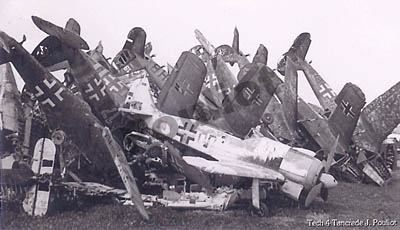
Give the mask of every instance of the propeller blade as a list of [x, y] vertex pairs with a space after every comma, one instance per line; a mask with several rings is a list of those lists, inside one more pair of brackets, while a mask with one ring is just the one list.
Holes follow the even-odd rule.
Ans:
[[322, 186], [323, 186], [322, 183], [319, 183], [313, 187], [309, 192], [306, 198], [305, 203], [305, 207], [308, 207], [315, 199], [321, 192]]
[[325, 172], [328, 173], [331, 166], [334, 160], [334, 155], [336, 151], [338, 143], [339, 137], [339, 135], [338, 135], [330, 152], [328, 155], [327, 160], [325, 166]]

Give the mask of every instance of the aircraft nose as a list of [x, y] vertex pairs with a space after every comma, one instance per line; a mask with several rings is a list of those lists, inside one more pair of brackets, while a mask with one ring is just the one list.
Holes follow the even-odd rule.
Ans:
[[336, 187], [338, 183], [337, 182], [335, 178], [331, 175], [326, 173], [322, 173], [320, 179], [321, 183], [325, 186], [324, 187], [329, 189], [330, 188]]

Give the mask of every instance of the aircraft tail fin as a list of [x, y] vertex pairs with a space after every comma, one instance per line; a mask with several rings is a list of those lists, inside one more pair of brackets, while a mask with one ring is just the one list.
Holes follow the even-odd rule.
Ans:
[[90, 49], [86, 41], [82, 38], [80, 36], [77, 32], [81, 31], [80, 30], [80, 26], [73, 18], [68, 21], [65, 29], [50, 22], [40, 18], [36, 16], [32, 16], [32, 19], [35, 25], [41, 30], [47, 34], [51, 36], [55, 36], [57, 38], [63, 43], [67, 44], [71, 47], [75, 49], [81, 49], [86, 50]]
[[79, 24], [75, 19], [71, 18], [67, 21], [67, 22], [65, 26], [65, 29], [73, 32], [79, 35], [80, 35], [81, 29]]
[[235, 52], [239, 54], [240, 53], [239, 48], [239, 32], [236, 26], [234, 30], [234, 35], [232, 44], [232, 48], [234, 51]]
[[319, 102], [319, 103], [326, 112], [332, 112], [336, 107], [335, 99], [336, 95], [336, 94], [322, 77], [315, 70], [310, 64], [304, 61], [303, 61], [299, 63], [299, 67], [304, 73], [304, 74], [312, 89]]
[[59, 39], [54, 36], [48, 36], [38, 44], [34, 50], [33, 50], [32, 54], [41, 65], [49, 69], [49, 71], [54, 71], [67, 68], [69, 67], [69, 65], [67, 61], [67, 57], [64, 54], [61, 47], [61, 43]]
[[400, 81], [384, 93], [375, 99], [364, 108], [361, 114], [360, 119], [361, 124], [357, 128], [353, 135], [353, 139], [356, 144], [361, 147], [372, 152], [379, 152], [382, 143], [389, 134], [393, 132], [393, 131], [400, 122]]
[[169, 114], [188, 118], [192, 118], [202, 87], [206, 74], [206, 68], [202, 60], [192, 53], [187, 51], [184, 51], [178, 60], [170, 76], [161, 90], [157, 103], [158, 108], [163, 112]]
[[341, 143], [344, 143], [346, 149], [349, 146], [351, 138], [358, 121], [362, 109], [365, 104], [365, 96], [359, 87], [351, 83], [346, 83], [346, 84], [338, 95], [335, 100], [337, 106], [329, 118], [328, 123], [335, 136], [339, 135]]
[[295, 40], [289, 50], [284, 54], [282, 59], [279, 61], [277, 69], [283, 75], [284, 75], [285, 65], [286, 67], [285, 61], [286, 63], [286, 57], [290, 57], [295, 64], [297, 64], [297, 61], [305, 61], [305, 57], [307, 53], [311, 43], [310, 34], [308, 33], [301, 33]]
[[252, 63], [258, 63], [262, 64], [267, 65], [268, 55], [268, 51], [266, 47], [264, 45], [260, 44], [254, 57]]
[[133, 50], [134, 53], [141, 56], [142, 57], [144, 57], [145, 53], [146, 45], [146, 33], [143, 28], [139, 27], [134, 27], [129, 33], [127, 37], [127, 39], [123, 47], [123, 49]]
[[235, 133], [239, 136], [243, 137], [247, 135], [250, 129], [260, 124], [261, 117], [270, 101], [279, 83], [273, 80], [274, 78], [270, 76], [275, 73], [264, 65], [256, 64], [250, 64], [248, 72], [243, 77], [231, 93], [232, 94], [226, 96], [223, 102], [224, 109], [223, 114], [227, 122]]

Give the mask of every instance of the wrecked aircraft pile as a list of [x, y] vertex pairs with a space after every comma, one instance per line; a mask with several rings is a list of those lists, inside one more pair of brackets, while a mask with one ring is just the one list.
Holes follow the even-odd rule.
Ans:
[[[329, 189], [338, 185], [332, 173], [356, 181], [372, 181], [381, 186], [389, 179], [398, 162], [398, 140], [383, 141], [400, 122], [400, 111], [385, 112], [390, 104], [400, 104], [399, 83], [375, 101], [364, 107], [365, 96], [360, 88], [348, 82], [339, 94], [335, 94], [305, 59], [311, 41], [308, 33], [301, 34], [279, 63], [277, 72], [267, 66], [268, 50], [261, 44], [251, 62], [239, 49], [239, 33], [236, 27], [232, 46], [224, 45], [215, 48], [199, 30], [194, 31], [200, 45], [182, 53], [174, 67], [167, 72], [152, 59], [150, 42], [146, 44], [146, 33], [140, 26], [131, 30], [122, 49], [110, 64], [104, 56], [101, 43], [92, 51], [80, 34], [80, 25], [73, 19], [69, 19], [64, 29], [33, 15], [32, 20], [37, 27], [48, 35], [30, 55], [22, 46], [23, 42], [17, 42], [5, 33], [0, 31], [0, 63], [3, 68], [1, 86], [1, 132], [2, 136], [1, 169], [1, 200], [10, 200], [9, 190], [19, 190], [18, 201], [30, 215], [45, 215], [56, 199], [72, 200], [76, 196], [108, 196], [116, 198], [123, 203], [133, 202], [144, 219], [149, 219], [145, 206], [157, 203], [169, 207], [188, 209], [197, 208], [224, 211], [240, 199], [251, 200], [251, 211], [261, 216], [269, 214], [268, 206], [263, 201], [269, 194], [278, 193], [292, 199], [307, 208], [318, 196], [327, 201]], [[299, 69], [304, 72], [322, 107], [317, 109], [298, 97], [297, 81]], [[25, 83], [24, 92], [20, 95], [16, 86], [10, 63], [15, 67]], [[54, 77], [50, 71], [66, 69], [64, 83]], [[238, 64], [240, 70], [237, 77], [233, 75], [228, 65]]]

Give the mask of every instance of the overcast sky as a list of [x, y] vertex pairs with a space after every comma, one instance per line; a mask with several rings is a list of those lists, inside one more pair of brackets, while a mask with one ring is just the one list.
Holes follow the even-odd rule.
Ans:
[[[240, 49], [245, 53], [254, 54], [259, 44], [264, 44], [269, 50], [268, 66], [275, 68], [278, 60], [288, 49], [298, 34], [305, 32], [311, 33], [312, 43], [306, 59], [311, 60], [313, 66], [338, 94], [345, 83], [350, 81], [361, 87], [369, 102], [399, 81], [398, 67], [400, 48], [400, 18], [398, 1], [337, 0], [333, 1], [238, 1], [229, 0], [185, 1], [148, 0], [136, 1], [91, 1], [19, 0], [0, 0], [0, 29], [20, 41], [24, 33], [27, 37], [24, 47], [30, 52], [46, 35], [34, 26], [30, 16], [36, 15], [63, 27], [71, 16], [81, 24], [81, 35], [93, 49], [101, 39], [103, 41], [105, 57], [113, 57], [121, 48], [130, 29], [139, 25], [146, 30], [148, 39], [153, 45], [153, 50], [160, 65], [164, 65], [168, 62], [174, 65], [182, 51], [186, 50], [198, 44], [193, 31], [198, 28], [215, 46], [223, 44], [231, 44], [234, 26], [238, 27], [240, 34]], [[301, 74], [300, 95], [307, 100], [315, 101]]]

